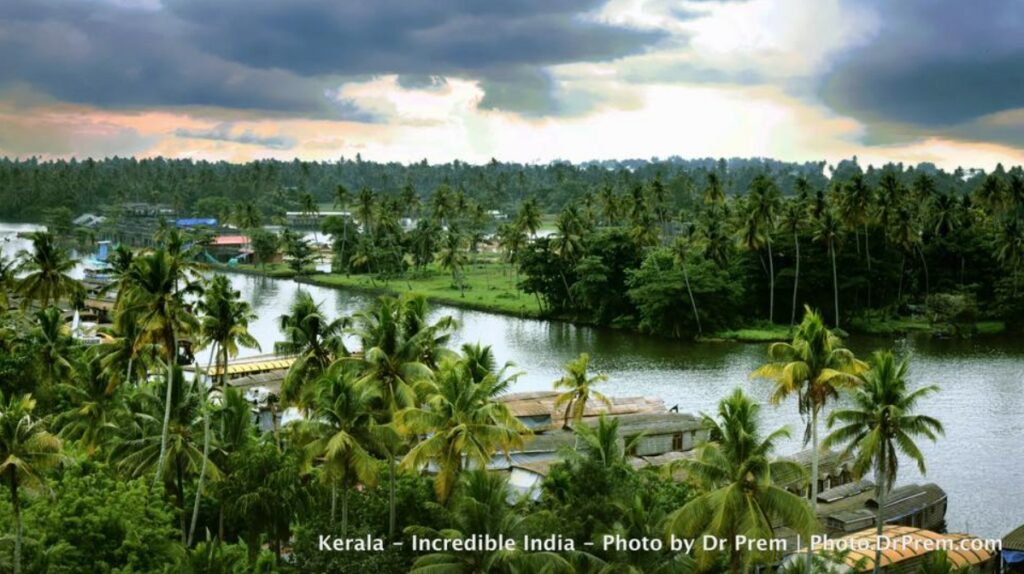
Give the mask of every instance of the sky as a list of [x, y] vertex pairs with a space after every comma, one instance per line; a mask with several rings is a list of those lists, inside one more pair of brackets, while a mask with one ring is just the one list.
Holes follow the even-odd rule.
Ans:
[[538, 162], [665, 157], [767, 157], [796, 161], [836, 161], [857, 155], [862, 164], [930, 162], [946, 168], [1024, 164], [1024, 4], [1018, 0], [35, 0], [1, 0], [0, 11], [0, 156], [53, 158], [127, 156], [242, 161], [265, 158], [331, 160], [342, 157], [405, 162], [490, 161]]

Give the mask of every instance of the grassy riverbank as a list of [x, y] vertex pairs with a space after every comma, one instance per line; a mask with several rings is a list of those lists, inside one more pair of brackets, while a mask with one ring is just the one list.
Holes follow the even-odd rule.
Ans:
[[[536, 298], [517, 290], [511, 268], [495, 261], [484, 260], [465, 267], [463, 274], [463, 290], [459, 289], [453, 281], [451, 274], [432, 264], [424, 272], [412, 274], [408, 277], [386, 281], [366, 275], [354, 275], [313, 273], [299, 277], [284, 263], [261, 265], [241, 264], [234, 266], [212, 266], [227, 271], [284, 279], [295, 279], [304, 283], [374, 294], [399, 295], [403, 293], [417, 293], [426, 296], [428, 300], [452, 306], [520, 317], [542, 318], [542, 314]], [[944, 324], [933, 324], [922, 318], [869, 318], [859, 317], [851, 320], [844, 327], [854, 334], [888, 336], [916, 333], [949, 336], [973, 335], [980, 336], [1001, 334], [1007, 329], [1003, 321], [982, 321], [972, 325], [960, 326], [959, 332]], [[697, 340], [705, 342], [728, 342], [765, 343], [790, 340], [792, 333], [788, 325], [772, 325], [764, 322], [707, 334]]]
[[302, 277], [301, 281], [322, 286], [343, 288], [366, 292], [387, 294], [416, 293], [424, 295], [431, 301], [455, 306], [524, 317], [539, 317], [541, 313], [536, 297], [521, 292], [515, 288], [515, 279], [510, 268], [499, 263], [486, 262], [466, 266], [463, 273], [463, 289], [459, 289], [449, 273], [431, 265], [422, 273], [403, 278], [386, 281], [365, 275], [319, 274]]

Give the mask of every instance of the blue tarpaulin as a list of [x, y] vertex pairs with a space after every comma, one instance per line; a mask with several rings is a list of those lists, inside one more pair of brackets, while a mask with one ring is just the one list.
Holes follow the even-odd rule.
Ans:
[[1008, 550], [1004, 550], [1001, 552], [1004, 563], [1009, 564], [1017, 564], [1024, 563], [1024, 551]]
[[216, 218], [184, 218], [176, 220], [176, 227], [216, 226], [218, 221]]

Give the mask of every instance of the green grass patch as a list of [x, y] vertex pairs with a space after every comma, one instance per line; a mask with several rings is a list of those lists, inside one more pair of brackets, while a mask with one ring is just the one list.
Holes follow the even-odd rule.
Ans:
[[417, 293], [425, 296], [432, 301], [458, 306], [511, 315], [535, 317], [540, 315], [540, 309], [535, 297], [518, 291], [515, 287], [515, 279], [511, 269], [501, 263], [479, 262], [465, 267], [463, 279], [464, 289], [460, 291], [450, 273], [431, 264], [424, 273], [410, 273], [408, 277], [392, 278], [386, 281], [366, 275], [323, 274], [313, 275], [303, 279], [315, 284], [371, 292], [398, 295], [402, 293]]
[[924, 333], [938, 335], [995, 335], [1005, 332], [1006, 328], [1005, 321], [981, 321], [974, 324], [973, 330], [969, 324], [961, 325], [956, 328], [948, 324], [933, 324], [924, 319], [916, 318], [879, 318], [875, 317], [867, 318], [860, 317], [852, 320], [850, 324], [850, 330], [855, 333], [884, 336], [899, 335], [911, 333]]
[[253, 275], [260, 275], [274, 278], [287, 279], [295, 277], [295, 272], [284, 263], [273, 263], [264, 265], [256, 264], [239, 264], [233, 265], [219, 264], [217, 265], [209, 264], [212, 268], [235, 272]]
[[765, 324], [751, 327], [715, 332], [708, 340], [734, 341], [739, 342], [762, 343], [782, 341], [789, 341], [791, 337], [790, 327], [786, 325], [771, 325]]
[[976, 324], [976, 333], [980, 335], [995, 335], [1003, 333], [1006, 331], [1006, 325], [1004, 321], [981, 321]]

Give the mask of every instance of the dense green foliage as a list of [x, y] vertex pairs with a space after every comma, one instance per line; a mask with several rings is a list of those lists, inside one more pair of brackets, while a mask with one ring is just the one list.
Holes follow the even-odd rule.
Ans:
[[[257, 228], [265, 223], [285, 223], [287, 210], [303, 215], [290, 223], [324, 233], [333, 246], [332, 270], [339, 274], [363, 274], [385, 280], [426, 276], [431, 262], [451, 278], [451, 289], [465, 299], [467, 269], [482, 257], [493, 262], [496, 255], [514, 268], [519, 290], [535, 297], [547, 316], [677, 337], [695, 337], [758, 324], [795, 324], [805, 303], [822, 310], [832, 327], [872, 332], [900, 331], [903, 318], [945, 334], [969, 334], [986, 328], [978, 323], [1000, 321], [1012, 328], [1021, 324], [1024, 308], [1018, 293], [1024, 248], [1024, 175], [1021, 168], [946, 172], [928, 164], [861, 168], [854, 158], [827, 169], [823, 163], [793, 164], [764, 160], [680, 160], [532, 165], [502, 164], [399, 165], [347, 160], [329, 163], [263, 161], [240, 165], [183, 161], [113, 159], [100, 162], [0, 161], [0, 217], [46, 220], [56, 231], [70, 232], [67, 214], [93, 210], [110, 214], [109, 222], [86, 236], [114, 236], [126, 204], [142, 201], [167, 204], [182, 214], [218, 217], [252, 233], [256, 263], [273, 260], [278, 247], [292, 276], [311, 274], [320, 257], [309, 242], [287, 229], [280, 239]], [[25, 287], [44, 303], [59, 274], [39, 285]], [[328, 206], [352, 214], [316, 219]], [[58, 206], [44, 213], [40, 205]]]
[[[490, 348], [472, 344], [449, 348], [456, 323], [449, 317], [431, 318], [423, 297], [384, 298], [352, 317], [332, 318], [303, 291], [281, 323], [280, 349], [296, 355], [280, 396], [266, 402], [258, 418], [242, 393], [203, 371], [224, 366], [240, 347], [255, 346], [247, 328], [253, 312], [223, 277], [198, 275], [184, 238], [171, 230], [159, 249], [135, 253], [119, 250], [111, 260], [117, 293], [109, 342], [89, 347], [71, 334], [55, 304], [71, 305], [82, 286], [61, 278], [43, 299], [28, 294], [16, 278], [7, 296], [23, 295], [24, 305], [0, 306], [0, 359], [7, 375], [0, 380], [0, 565], [16, 574], [91, 572], [129, 573], [238, 574], [305, 572], [714, 572], [774, 564], [781, 556], [738, 548], [692, 555], [678, 549], [583, 546], [610, 536], [655, 540], [706, 533], [770, 536], [781, 526], [806, 534], [818, 527], [809, 503], [774, 484], [772, 474], [794, 464], [780, 461], [774, 445], [784, 430], [761, 434], [757, 405], [740, 391], [722, 400], [717, 417], [703, 417], [711, 440], [698, 446], [696, 457], [665, 467], [636, 469], [630, 454], [639, 437], [622, 437], [618, 419], [601, 416], [595, 424], [571, 424], [574, 441], [534, 493], [511, 489], [507, 473], [480, 470], [528, 442], [532, 434], [501, 399], [519, 375], [498, 364]], [[905, 389], [906, 366], [887, 355], [866, 372], [849, 369], [858, 409], [834, 412], [833, 419], [850, 424], [832, 435], [837, 442], [874, 432], [901, 445], [926, 419], [904, 414], [898, 430], [885, 426], [888, 407], [908, 414], [919, 394]], [[815, 313], [809, 313], [791, 345], [773, 347], [772, 360], [803, 361], [824, 372], [841, 364], [857, 364]], [[450, 551], [420, 551], [390, 543], [421, 536], [454, 541], [483, 535], [575, 542], [575, 548]], [[567, 420], [579, 421], [586, 401], [602, 403], [604, 375], [589, 372], [589, 355], [581, 354], [554, 383]], [[872, 452], [855, 439], [859, 472], [895, 476], [891, 444]], [[319, 540], [323, 535], [375, 538], [384, 550], [324, 551]], [[45, 272], [67, 268], [66, 253], [51, 251]], [[35, 250], [49, 250], [53, 239], [44, 233], [33, 236]], [[282, 408], [297, 407], [300, 419], [281, 425]], [[207, 365], [197, 364], [195, 349], [210, 349]], [[553, 239], [559, 256], [578, 250]], [[21, 261], [41, 260], [26, 252]], [[345, 335], [359, 345], [349, 350]]]

